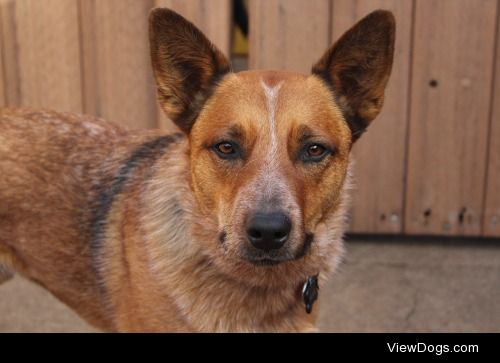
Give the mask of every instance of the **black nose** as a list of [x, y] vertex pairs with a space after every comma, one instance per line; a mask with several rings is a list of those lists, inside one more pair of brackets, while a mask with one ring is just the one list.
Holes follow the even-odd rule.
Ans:
[[281, 213], [258, 213], [251, 217], [247, 225], [247, 234], [249, 239], [253, 246], [259, 249], [267, 251], [281, 248], [288, 239], [291, 229], [291, 223], [288, 217]]

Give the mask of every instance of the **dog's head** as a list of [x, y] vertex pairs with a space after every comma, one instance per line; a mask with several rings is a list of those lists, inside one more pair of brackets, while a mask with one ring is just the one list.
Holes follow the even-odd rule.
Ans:
[[272, 71], [252, 71], [232, 73], [227, 59], [196, 27], [176, 13], [166, 9], [156, 9], [151, 12], [150, 25], [151, 54], [160, 104], [167, 115], [188, 135], [192, 186], [197, 205], [209, 230], [214, 232], [211, 238], [205, 238], [206, 250], [240, 271], [279, 271], [286, 274], [301, 269], [302, 275], [312, 273], [333, 250], [329, 223], [343, 223], [330, 221], [342, 203], [351, 146], [381, 110], [385, 88], [391, 71], [394, 43], [395, 23], [392, 14], [386, 11], [376, 11], [367, 16], [341, 37], [313, 67], [311, 75]]

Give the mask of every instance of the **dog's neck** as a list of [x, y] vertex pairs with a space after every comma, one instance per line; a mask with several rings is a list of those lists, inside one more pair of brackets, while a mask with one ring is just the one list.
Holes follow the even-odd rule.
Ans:
[[[177, 281], [177, 284], [167, 286], [169, 294], [175, 301], [176, 306], [188, 325], [199, 331], [213, 331], [217, 332], [232, 331], [246, 332], [257, 331], [300, 331], [308, 328], [312, 328], [312, 324], [306, 315], [301, 301], [300, 286], [295, 288], [287, 286], [281, 289], [272, 289], [264, 287], [250, 286], [218, 271], [208, 258], [199, 257], [199, 259], [194, 259], [181, 270], [173, 272], [169, 281]], [[158, 277], [159, 284], [166, 280]]]

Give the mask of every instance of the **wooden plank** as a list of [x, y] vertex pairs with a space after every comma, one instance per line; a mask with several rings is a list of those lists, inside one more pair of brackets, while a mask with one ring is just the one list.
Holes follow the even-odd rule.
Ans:
[[3, 75], [5, 104], [11, 106], [21, 105], [21, 102], [19, 72], [18, 50], [16, 30], [17, 28], [15, 18], [15, 0], [0, 0], [0, 30], [2, 41], [3, 52], [2, 56], [3, 68], [4, 70]]
[[353, 194], [353, 207], [350, 231], [357, 233], [398, 233], [402, 232], [403, 212], [406, 136], [407, 127], [411, 33], [412, 11], [413, 2], [409, 0], [334, 0], [332, 8], [332, 40], [335, 41], [356, 22], [375, 9], [390, 9], [396, 17], [397, 31], [394, 63], [382, 112], [370, 127], [365, 135], [353, 147], [355, 161], [355, 190]]
[[405, 232], [415, 234], [481, 235], [482, 217], [482, 204], [487, 150], [488, 124], [492, 76], [496, 13], [498, 2], [494, 0], [427, 0], [416, 2], [412, 83], [411, 111], [409, 131], [409, 159], [407, 181]]
[[492, 116], [490, 122], [489, 157], [487, 179], [485, 193], [484, 219], [483, 224], [483, 235], [491, 237], [500, 237], [500, 16], [497, 20], [497, 34], [496, 57], [495, 76], [493, 98], [493, 105]]
[[153, 1], [119, 0], [108, 0], [104, 1], [90, 0], [79, 0], [83, 56], [84, 90], [84, 104], [85, 112], [98, 115], [133, 128], [146, 128], [155, 127], [157, 118], [155, 90], [150, 63], [148, 35], [148, 14], [153, 5]]
[[249, 55], [249, 64], [251, 69], [283, 69], [300, 72], [309, 73], [313, 63], [319, 59], [330, 43], [330, 31], [329, 27], [330, 15], [330, 0], [307, 1], [299, 0], [254, 0], [249, 2], [249, 40], [250, 44]]
[[[231, 27], [231, 4], [230, 0], [213, 0], [209, 1], [203, 0], [192, 0], [188, 1], [182, 0], [156, 0], [154, 4], [158, 7], [167, 7], [177, 12], [192, 22], [228, 57], [230, 57]], [[163, 129], [178, 131], [177, 127], [166, 117], [161, 109], [159, 109], [158, 126]]]
[[0, 107], [2, 107], [6, 105], [6, 83], [5, 83], [3, 58], [5, 53], [3, 45], [3, 38], [1, 28], [1, 16], [0, 18]]
[[81, 73], [77, 0], [62, 1], [56, 0], [24, 0], [15, 2], [15, 19], [16, 43], [18, 54], [18, 64], [20, 88], [20, 100], [22, 105], [51, 108], [62, 111], [82, 112]]

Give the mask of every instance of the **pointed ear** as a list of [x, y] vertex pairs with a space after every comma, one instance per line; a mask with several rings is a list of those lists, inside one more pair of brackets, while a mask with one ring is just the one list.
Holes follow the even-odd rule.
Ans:
[[378, 10], [371, 13], [356, 24], [341, 37], [323, 56], [313, 67], [312, 72], [322, 78], [332, 88], [337, 102], [341, 108], [351, 129], [353, 142], [358, 139], [361, 134], [381, 110], [384, 98], [384, 91], [392, 68], [395, 36], [395, 19], [390, 11]]
[[217, 82], [222, 76], [230, 71], [230, 64], [221, 52], [191, 23], [175, 12], [165, 8], [159, 8], [151, 10], [149, 22], [150, 49], [153, 69], [158, 90], [159, 103], [168, 117], [172, 120], [185, 132], [189, 132], [202, 107], [212, 92]]

